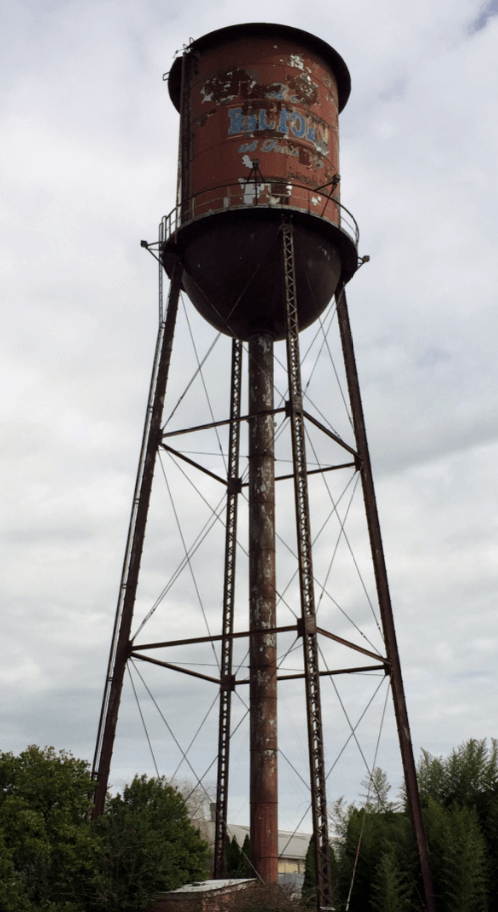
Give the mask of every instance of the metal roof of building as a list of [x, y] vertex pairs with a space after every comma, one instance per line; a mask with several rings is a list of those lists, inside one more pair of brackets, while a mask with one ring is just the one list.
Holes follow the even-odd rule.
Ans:
[[[278, 853], [280, 858], [304, 859], [309, 845], [311, 834], [297, 833], [279, 830], [278, 835]], [[247, 826], [228, 824], [227, 829], [231, 838], [235, 837], [241, 848], [245, 838], [250, 835], [250, 828]]]

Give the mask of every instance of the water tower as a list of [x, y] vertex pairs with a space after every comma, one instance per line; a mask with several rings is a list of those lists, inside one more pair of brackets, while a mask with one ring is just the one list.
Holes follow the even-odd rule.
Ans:
[[[230, 428], [226, 479], [226, 527], [221, 635], [183, 640], [184, 645], [209, 639], [220, 644], [218, 764], [216, 814], [215, 877], [223, 877], [228, 799], [231, 699], [238, 682], [232, 663], [233, 638], [245, 636], [249, 642], [251, 859], [255, 871], [264, 882], [278, 881], [277, 694], [277, 636], [293, 628], [302, 641], [310, 784], [319, 908], [332, 907], [320, 680], [319, 635], [339, 641], [379, 664], [340, 670], [347, 672], [381, 668], [390, 680], [407, 791], [419, 853], [428, 910], [434, 908], [414, 762], [344, 287], [359, 266], [356, 222], [340, 201], [338, 117], [350, 94], [350, 76], [343, 59], [325, 41], [304, 31], [280, 25], [255, 23], [222, 28], [190, 43], [169, 71], [169, 94], [181, 117], [177, 207], [161, 222], [159, 242], [143, 245], [156, 255], [170, 279], [167, 312], [161, 322], [95, 757], [96, 815], [103, 811], [125, 669], [130, 656], [144, 658], [144, 650], [174, 645], [168, 641], [140, 646], [130, 636], [156, 456], [160, 447], [169, 447], [161, 422], [180, 292], [184, 290], [204, 319], [232, 341], [230, 412], [223, 423]], [[360, 475], [386, 653], [379, 655], [317, 626], [306, 447], [306, 423], [310, 421], [336, 442]], [[349, 446], [307, 412], [302, 390], [299, 333], [319, 319], [335, 296], [356, 446]], [[292, 477], [294, 490], [300, 605], [300, 616], [294, 628], [278, 626], [276, 610], [274, 421], [281, 411], [286, 416], [292, 447]], [[242, 485], [239, 463], [241, 423], [248, 423], [249, 631], [234, 632], [235, 564], [238, 507]], [[274, 407], [274, 342], [286, 340], [288, 395], [284, 408]], [[247, 350], [249, 395], [246, 415], [241, 407], [242, 351]]]

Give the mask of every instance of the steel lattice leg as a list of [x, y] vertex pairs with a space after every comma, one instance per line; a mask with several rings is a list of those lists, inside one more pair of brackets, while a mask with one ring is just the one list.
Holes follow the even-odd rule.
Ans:
[[182, 274], [181, 264], [178, 259], [175, 264], [171, 281], [166, 318], [160, 327], [157, 342], [132, 511], [129, 529], [105, 687], [92, 774], [97, 781], [94, 802], [94, 817], [99, 817], [104, 810], [110, 767], [125, 670], [130, 650], [130, 635], [148, 513], [156, 455], [161, 438], [161, 419], [170, 363]]
[[370, 460], [358, 377], [345, 291], [342, 286], [336, 295], [337, 311], [357, 449], [360, 459], [363, 492], [378, 599], [387, 655], [391, 669], [391, 686], [406, 787], [412, 824], [418, 848], [425, 895], [427, 912], [436, 912], [431, 872], [429, 864], [426, 839], [421, 807], [407, 710], [385, 561]]
[[226, 877], [226, 853], [228, 798], [231, 707], [231, 695], [234, 688], [234, 677], [232, 673], [233, 630], [235, 585], [237, 522], [238, 497], [241, 487], [239, 474], [240, 426], [242, 363], [242, 341], [234, 340], [232, 344], [232, 360], [229, 453], [226, 519], [224, 594], [223, 603], [221, 662], [220, 675], [221, 679], [220, 696], [217, 785], [215, 829], [214, 879]]
[[326, 798], [325, 772], [315, 608], [305, 440], [299, 345], [296, 288], [294, 260], [293, 228], [291, 222], [283, 222], [282, 229], [287, 326], [286, 334], [289, 390], [288, 414], [291, 425], [300, 586], [301, 602], [301, 631], [303, 643], [308, 729], [308, 738], [317, 888], [317, 910], [332, 907], [332, 893]]

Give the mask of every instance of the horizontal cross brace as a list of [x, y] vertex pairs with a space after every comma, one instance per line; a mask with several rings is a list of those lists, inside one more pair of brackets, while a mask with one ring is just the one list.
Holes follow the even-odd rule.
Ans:
[[331, 431], [324, 425], [307, 412], [303, 410], [302, 415], [325, 434], [335, 441], [336, 443], [349, 452], [359, 461], [358, 453], [338, 436]]
[[[327, 472], [333, 471], [346, 468], [356, 468], [357, 466], [356, 462], [351, 462], [349, 463], [341, 464], [333, 466], [329, 466], [317, 469], [307, 471], [307, 475], [321, 474]], [[275, 478], [275, 482], [282, 480], [294, 479], [294, 474], [286, 474], [288, 475], [276, 476]], [[240, 487], [248, 487], [249, 483], [245, 481]]]
[[[221, 686], [221, 680], [174, 664], [154, 659], [139, 653], [132, 652], [130, 657], [144, 661], [214, 683]], [[319, 672], [319, 676], [329, 676], [341, 674], [349, 674], [380, 670], [385, 670], [385, 664], [380, 665], [365, 666], [323, 671]], [[277, 675], [277, 681], [303, 679], [305, 676], [301, 673], [286, 675]], [[232, 681], [234, 686], [249, 684], [250, 678]]]
[[[168, 432], [162, 432], [162, 439], [173, 437], [229, 425], [235, 421], [239, 422], [248, 421], [252, 418], [283, 413], [287, 414], [288, 409], [284, 407], [275, 409], [262, 411], [257, 416], [248, 414], [235, 419], [227, 419]], [[358, 453], [337, 435], [315, 418], [309, 413], [303, 410], [302, 413], [304, 417], [335, 442], [344, 449], [351, 453], [359, 463], [359, 458]]]
[[193, 671], [177, 665], [157, 660], [139, 653], [132, 652], [131, 657], [173, 670], [181, 672], [194, 677], [200, 678], [219, 685], [221, 680], [198, 672]]
[[389, 665], [390, 663], [387, 659], [376, 653], [372, 652], [349, 641], [331, 633], [322, 628], [317, 627], [316, 632], [339, 643], [379, 661], [384, 665]]
[[212, 478], [227, 486], [228, 482], [227, 480], [219, 476], [183, 454], [164, 443], [160, 443], [160, 447], [166, 451], [171, 453], [192, 466], [198, 469]]
[[247, 637], [251, 635], [277, 633], [297, 631], [297, 625], [292, 625], [283, 627], [265, 628], [259, 631], [253, 632], [248, 631], [231, 633], [231, 634], [208, 636], [148, 644], [138, 645], [132, 645], [133, 652], [140, 650], [162, 648], [167, 647], [202, 643], [220, 641], [224, 639], [231, 639]]
[[[383, 665], [378, 665], [355, 667], [323, 671], [318, 672], [319, 676], [329, 676], [343, 674], [348, 674], [379, 670], [385, 670], [385, 666]], [[300, 679], [302, 679], [306, 676], [302, 673], [295, 673], [297, 674], [283, 675], [277, 675], [277, 681]], [[243, 679], [235, 682], [236, 685], [250, 683], [250, 679]]]
[[[237, 632], [224, 635], [216, 635], [144, 644], [139, 645], [131, 644], [132, 656], [143, 650], [155, 649], [186, 645], [216, 642], [225, 639], [232, 639], [241, 638], [258, 635], [265, 635], [273, 633], [295, 632], [299, 634], [298, 624], [286, 626], [269, 628], [265, 628], [254, 632], [249, 631]], [[363, 654], [382, 663], [382, 667], [390, 664], [388, 659], [374, 652], [368, 650], [334, 634], [320, 627], [316, 627], [316, 633], [320, 634], [353, 650]]]
[[238, 418], [222, 420], [223, 421], [213, 422], [184, 429], [168, 432], [163, 432], [162, 437], [163, 439], [187, 434], [228, 425], [232, 424], [235, 422], [249, 421], [251, 418], [277, 414], [280, 413], [285, 413], [285, 408], [279, 408], [261, 412], [256, 415], [245, 415]]

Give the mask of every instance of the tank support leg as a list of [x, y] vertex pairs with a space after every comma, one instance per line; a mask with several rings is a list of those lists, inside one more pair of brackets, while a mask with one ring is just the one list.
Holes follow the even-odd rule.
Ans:
[[93, 816], [96, 818], [103, 814], [125, 670], [130, 651], [130, 635], [149, 506], [156, 455], [161, 438], [161, 420], [169, 370], [183, 269], [177, 259], [172, 276], [165, 322], [160, 324], [156, 348], [140, 457], [117, 608], [92, 773], [97, 782], [95, 793]]
[[274, 414], [267, 414], [273, 407], [273, 337], [266, 333], [256, 333], [249, 338], [249, 486], [249, 562], [250, 614], [250, 745], [251, 859], [256, 872], [265, 883], [278, 883], [277, 709], [276, 632], [265, 633], [266, 628], [276, 628], [274, 452]]
[[343, 286], [336, 294], [337, 310], [357, 451], [360, 457], [362, 486], [381, 618], [387, 654], [391, 669], [391, 686], [403, 767], [412, 824], [418, 847], [427, 912], [436, 912], [431, 872], [429, 864], [426, 839], [419, 796], [415, 765], [395, 629], [374, 487], [354, 350], [345, 291]]
[[301, 606], [301, 633], [303, 640], [311, 792], [317, 891], [317, 910], [331, 909], [333, 898], [332, 893], [326, 798], [326, 789], [316, 622], [306, 456], [298, 328], [298, 320], [294, 257], [293, 229], [291, 222], [283, 222], [282, 227], [287, 328], [286, 336], [289, 392], [290, 399], [287, 407], [291, 425], [299, 571]]
[[242, 370], [242, 341], [232, 340], [232, 357], [230, 423], [225, 548], [225, 565], [220, 676], [221, 680], [220, 695], [217, 782], [215, 827], [214, 879], [227, 877], [226, 864], [227, 817], [228, 803], [231, 703], [231, 697], [234, 686], [234, 678], [232, 672], [233, 633], [237, 531], [237, 517], [238, 497], [241, 487], [239, 475], [240, 425]]

